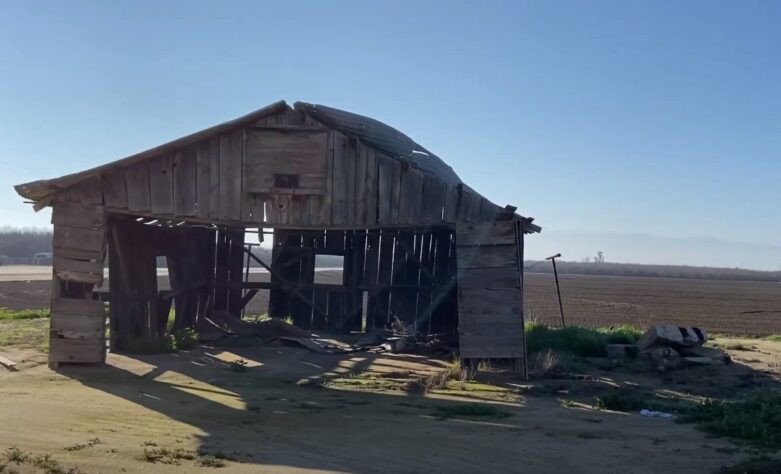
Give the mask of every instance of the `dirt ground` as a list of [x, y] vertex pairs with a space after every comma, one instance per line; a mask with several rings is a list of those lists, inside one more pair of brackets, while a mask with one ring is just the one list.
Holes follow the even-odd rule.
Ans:
[[[691, 279], [562, 275], [561, 282], [565, 315], [568, 324], [590, 327], [614, 326], [628, 324], [643, 327], [656, 323], [670, 323], [703, 327], [708, 331], [728, 334], [761, 336], [781, 333], [781, 283], [697, 280]], [[528, 273], [525, 280], [526, 312], [527, 320], [554, 325], [559, 325], [559, 315], [552, 275]], [[0, 306], [14, 309], [43, 308], [49, 305], [50, 281], [0, 281]], [[260, 291], [247, 307], [249, 314], [265, 314], [268, 306], [268, 291]], [[317, 275], [320, 281], [338, 283], [341, 276], [339, 271], [325, 271]], [[251, 274], [252, 281], [267, 281], [269, 274]], [[162, 289], [168, 288], [168, 277], [160, 276], [158, 286]]]
[[[736, 390], [776, 389], [781, 375], [781, 344], [767, 341], [718, 339], [714, 343], [729, 348], [735, 363], [729, 366], [690, 368], [659, 376], [621, 368], [610, 370], [589, 369], [588, 375], [520, 381], [500, 366], [478, 376], [479, 383], [454, 382], [424, 395], [414, 382], [447, 367], [447, 361], [420, 356], [367, 353], [324, 355], [293, 347], [266, 344], [248, 349], [207, 347], [175, 354], [134, 357], [110, 354], [104, 367], [66, 366], [53, 373], [45, 364], [45, 354], [21, 346], [3, 347], [0, 353], [19, 362], [19, 372], [0, 371], [0, 452], [14, 446], [34, 457], [49, 454], [66, 468], [78, 467], [79, 472], [183, 472], [210, 471], [192, 460], [180, 459], [178, 465], [147, 461], [144, 452], [162, 449], [222, 453], [229, 459], [223, 472], [457, 473], [478, 472], [509, 472], [656, 473], [663, 462], [665, 472], [710, 472], [746, 459], [750, 451], [724, 438], [709, 438], [691, 425], [638, 415], [592, 409], [594, 395], [620, 387], [642, 387], [692, 396], [734, 394]], [[443, 419], [440, 413], [467, 403], [480, 403], [500, 409], [502, 417], [453, 416]], [[240, 358], [247, 362], [246, 372], [234, 372], [228, 364]]]

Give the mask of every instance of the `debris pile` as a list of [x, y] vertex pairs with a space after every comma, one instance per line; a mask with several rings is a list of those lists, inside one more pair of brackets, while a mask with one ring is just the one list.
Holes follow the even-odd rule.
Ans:
[[704, 365], [725, 364], [731, 362], [727, 353], [715, 349], [702, 347], [708, 339], [708, 335], [703, 329], [696, 327], [681, 327], [673, 325], [654, 325], [649, 327], [636, 344], [609, 344], [605, 349], [608, 358], [616, 364], [625, 359], [637, 359], [648, 363], [655, 371], [664, 372], [688, 365]]

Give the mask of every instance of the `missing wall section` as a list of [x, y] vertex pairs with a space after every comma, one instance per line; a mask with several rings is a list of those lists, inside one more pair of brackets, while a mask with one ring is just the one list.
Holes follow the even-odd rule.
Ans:
[[336, 284], [340, 285], [344, 284], [344, 256], [333, 255], [315, 254], [315, 267], [314, 284]]

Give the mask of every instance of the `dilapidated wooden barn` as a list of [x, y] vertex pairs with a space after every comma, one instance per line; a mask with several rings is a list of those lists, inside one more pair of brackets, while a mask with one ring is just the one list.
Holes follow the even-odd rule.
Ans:
[[[404, 134], [376, 120], [324, 106], [298, 102], [292, 108], [282, 100], [250, 114], [105, 165], [66, 176], [18, 185], [15, 190], [38, 209], [53, 207], [54, 245], [50, 364], [103, 362], [106, 354], [106, 305], [108, 309], [110, 350], [121, 351], [135, 338], [164, 335], [171, 304], [176, 308], [174, 330], [188, 327], [217, 310], [238, 314], [259, 290], [269, 290], [269, 314], [273, 317], [291, 317], [295, 325], [317, 332], [342, 333], [385, 328], [398, 319], [422, 334], [457, 333], [462, 359], [524, 358], [522, 266], [524, 235], [541, 229], [511, 206], [499, 207], [462, 182], [447, 164]], [[343, 257], [342, 284], [315, 282], [315, 259], [319, 254]], [[247, 231], [273, 232], [272, 259], [264, 263], [244, 243]], [[158, 290], [156, 269], [159, 256], [167, 260], [171, 290]], [[272, 273], [269, 282], [249, 282], [248, 267], [254, 262]], [[100, 291], [107, 259], [109, 292]]]

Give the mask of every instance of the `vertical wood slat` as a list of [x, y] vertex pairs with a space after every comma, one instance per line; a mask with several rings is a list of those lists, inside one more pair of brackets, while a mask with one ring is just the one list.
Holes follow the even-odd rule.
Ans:
[[150, 193], [149, 172], [148, 163], [143, 162], [127, 168], [125, 173], [126, 179], [128, 206], [129, 210], [142, 212], [150, 210]]
[[310, 217], [315, 225], [330, 225], [332, 222], [332, 209], [334, 181], [334, 166], [335, 138], [336, 132], [329, 130], [327, 136], [326, 174], [326, 185], [325, 194], [320, 196], [314, 196], [310, 201], [311, 205], [310, 210]]
[[239, 221], [242, 215], [242, 183], [243, 153], [245, 137], [244, 128], [220, 135], [219, 185], [219, 218], [224, 220]]
[[174, 154], [172, 163], [173, 171], [174, 213], [178, 216], [189, 216], [196, 215], [197, 187], [197, 158], [195, 150], [191, 149], [185, 149]]
[[151, 201], [151, 212], [155, 214], [172, 215], [174, 210], [173, 203], [173, 184], [172, 159], [170, 155], [166, 155], [161, 157], [150, 160], [148, 164], [149, 168], [150, 191]]
[[368, 218], [367, 212], [368, 210], [367, 195], [368, 191], [367, 186], [367, 178], [366, 174], [367, 170], [368, 153], [369, 149], [361, 143], [357, 143], [354, 178], [355, 197], [354, 214], [352, 222], [358, 225], [365, 225]]
[[124, 209], [128, 207], [127, 188], [124, 169], [117, 169], [107, 174], [102, 177], [103, 197], [106, 206], [115, 209]]
[[401, 190], [399, 206], [399, 224], [416, 224], [420, 222], [421, 209], [421, 205], [423, 197], [423, 176], [419, 171], [411, 167], [402, 170], [401, 183]]
[[393, 178], [393, 168], [392, 159], [380, 155], [378, 159], [378, 218], [379, 224], [384, 225], [392, 224], [392, 214], [393, 202], [392, 198]]
[[197, 176], [197, 216], [204, 218], [215, 218], [219, 216], [219, 210], [220, 144], [220, 137], [215, 137], [201, 142], [196, 145]]
[[348, 223], [348, 215], [351, 209], [349, 201], [351, 197], [348, 191], [348, 186], [353, 181], [349, 179], [348, 149], [349, 139], [340, 133], [334, 133], [333, 174], [333, 179], [331, 185], [331, 223], [334, 225], [344, 225]]

